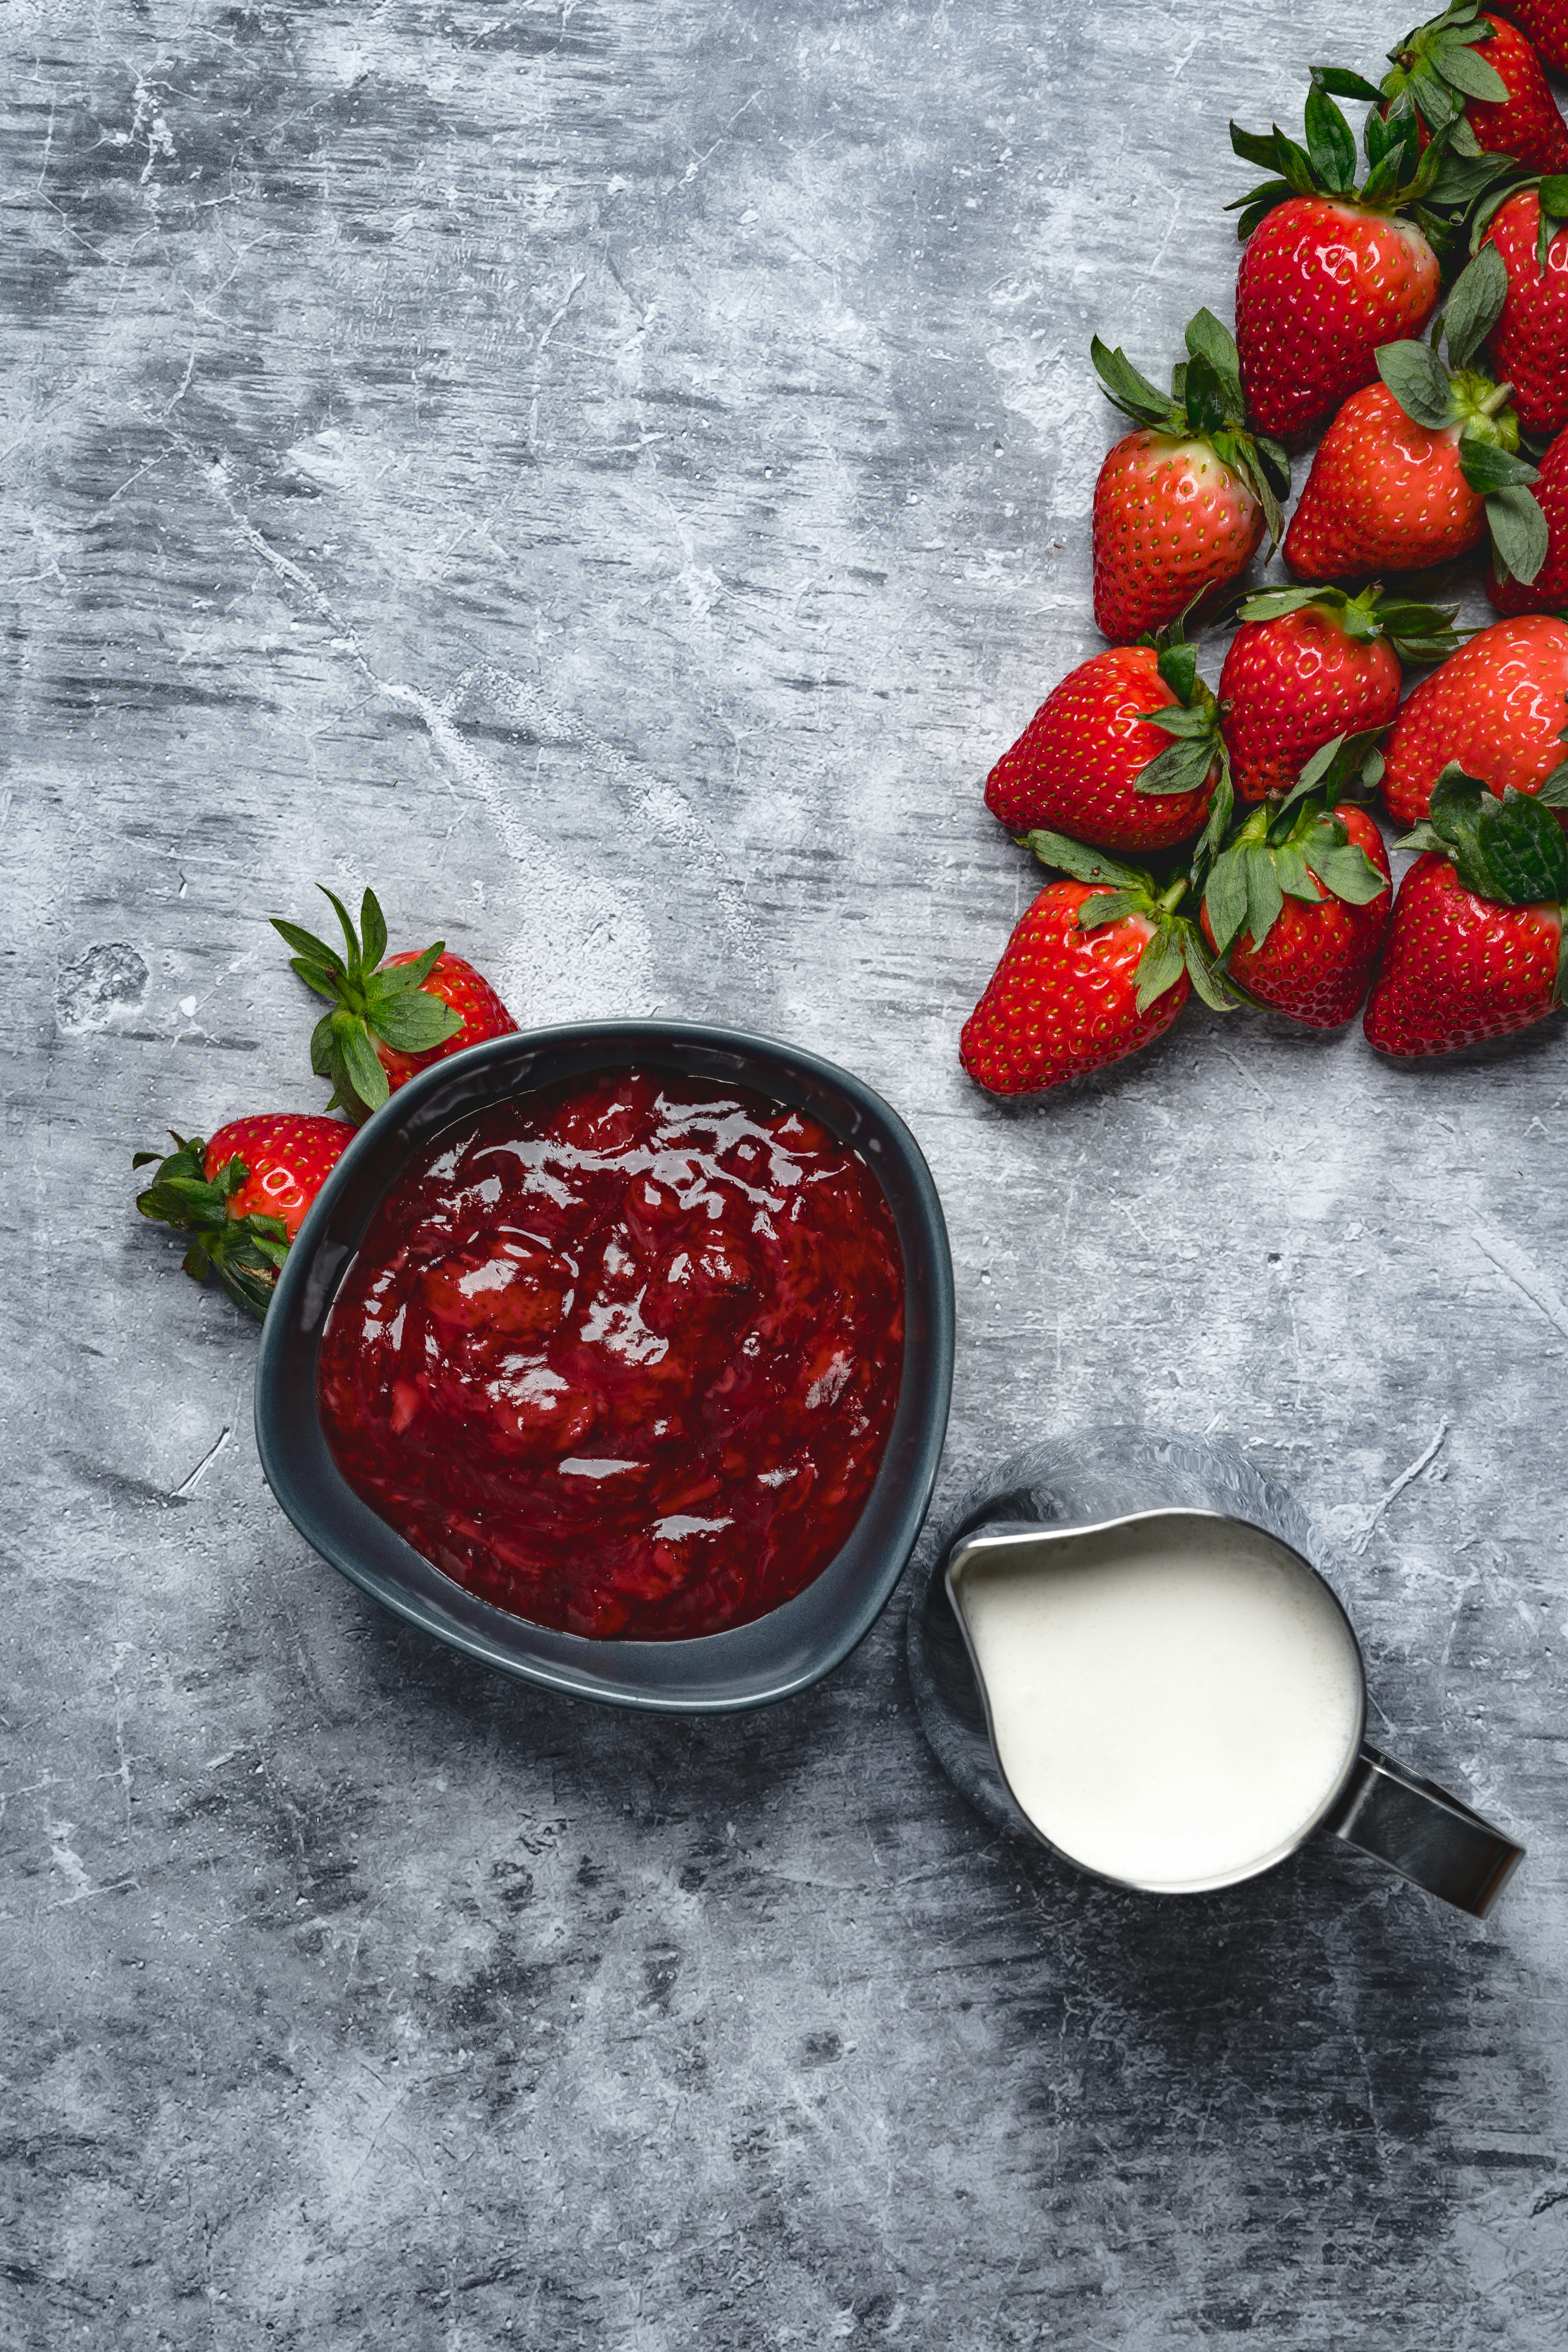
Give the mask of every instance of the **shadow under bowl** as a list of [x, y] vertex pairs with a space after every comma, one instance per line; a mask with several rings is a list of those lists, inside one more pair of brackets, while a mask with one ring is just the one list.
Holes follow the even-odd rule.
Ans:
[[[940, 1200], [923, 1156], [907, 1128], [874, 1091], [837, 1066], [780, 1042], [699, 1024], [616, 1022], [534, 1030], [494, 1040], [428, 1068], [395, 1094], [356, 1136], [326, 1181], [289, 1254], [263, 1328], [256, 1380], [256, 1429], [262, 1468], [280, 1506], [310, 1544], [363, 1591], [447, 1644], [504, 1672], [570, 1695], [658, 1712], [711, 1713], [750, 1708], [795, 1696], [833, 1671], [869, 1631], [908, 1565], [926, 1515], [944, 1442], [954, 1360], [952, 1259]], [[572, 1078], [630, 1066], [748, 1089], [805, 1111], [860, 1154], [879, 1181], [893, 1218], [904, 1262], [905, 1346], [900, 1397], [881, 1465], [862, 1514], [847, 1541], [804, 1591], [753, 1622], [707, 1636], [666, 1642], [586, 1639], [536, 1624], [482, 1601], [426, 1560], [355, 1493], [333, 1459], [318, 1412], [317, 1378], [321, 1342], [334, 1297], [382, 1200], [437, 1134], [497, 1105]]]

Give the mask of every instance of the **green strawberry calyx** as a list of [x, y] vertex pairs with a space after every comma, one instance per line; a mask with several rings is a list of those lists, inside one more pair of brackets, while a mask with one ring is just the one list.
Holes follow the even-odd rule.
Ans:
[[[1451, 860], [1461, 884], [1476, 897], [1504, 906], [1552, 905], [1561, 911], [1568, 898], [1568, 840], [1552, 809], [1568, 803], [1568, 778], [1561, 767], [1538, 794], [1526, 794], [1509, 786], [1500, 799], [1485, 782], [1468, 774], [1457, 761], [1442, 770], [1432, 790], [1429, 815], [1394, 845], [1396, 848], [1442, 854]], [[1564, 922], [1553, 1001], [1562, 1003], [1568, 984], [1568, 924]], [[1554, 786], [1552, 797], [1542, 805], [1545, 790]]]
[[[1244, 160], [1262, 165], [1275, 174], [1226, 207], [1238, 212], [1237, 236], [1243, 243], [1274, 207], [1294, 197], [1320, 197], [1373, 214], [1408, 213], [1424, 228], [1427, 226], [1426, 200], [1438, 198], [1453, 132], [1438, 132], [1422, 152], [1413, 107], [1394, 107], [1384, 120], [1381, 90], [1358, 74], [1335, 67], [1314, 67], [1305, 110], [1305, 149], [1275, 125], [1268, 134], [1252, 133], [1230, 123], [1232, 150]], [[1355, 138], [1334, 97], [1372, 101], [1363, 131], [1368, 173], [1358, 186]]]
[[1495, 104], [1507, 102], [1511, 93], [1500, 73], [1478, 50], [1494, 37], [1493, 27], [1481, 12], [1480, 0], [1455, 0], [1440, 16], [1415, 28], [1387, 54], [1392, 69], [1377, 87], [1392, 111], [1402, 104], [1420, 118], [1433, 134], [1447, 130], [1455, 154], [1476, 158], [1482, 152], [1464, 112], [1469, 99]]
[[1359, 783], [1373, 783], [1383, 773], [1378, 744], [1383, 729], [1339, 736], [1317, 751], [1302, 768], [1297, 783], [1280, 803], [1255, 807], [1214, 861], [1204, 884], [1203, 896], [1217, 954], [1224, 960], [1245, 932], [1260, 950], [1278, 920], [1287, 896], [1315, 905], [1332, 896], [1350, 905], [1368, 905], [1389, 888], [1388, 881], [1360, 846], [1351, 842], [1344, 823], [1333, 811]]
[[1196, 312], [1184, 330], [1188, 358], [1173, 367], [1171, 394], [1163, 394], [1129, 362], [1121, 348], [1110, 349], [1097, 334], [1091, 341], [1091, 360], [1110, 399], [1126, 416], [1178, 442], [1203, 441], [1239, 479], [1262, 507], [1272, 546], [1278, 546], [1284, 527], [1281, 499], [1289, 494], [1290, 459], [1279, 443], [1255, 431], [1248, 423], [1235, 339], [1222, 322], [1205, 308]]
[[1177, 982], [1184, 970], [1199, 997], [1216, 1011], [1229, 1011], [1236, 1003], [1196, 924], [1181, 908], [1190, 886], [1185, 875], [1163, 887], [1146, 871], [1131, 867], [1064, 835], [1042, 829], [1028, 833], [1025, 844], [1045, 866], [1093, 887], [1095, 895], [1082, 901], [1076, 921], [1081, 929], [1100, 929], [1131, 916], [1142, 917], [1153, 926], [1136, 967], [1136, 1006], [1141, 1013]]
[[231, 1200], [247, 1180], [250, 1169], [238, 1155], [230, 1158], [209, 1181], [205, 1172], [206, 1143], [201, 1138], [185, 1139], [171, 1129], [177, 1150], [161, 1159], [155, 1151], [133, 1154], [133, 1168], [156, 1163], [153, 1180], [137, 1197], [136, 1205], [142, 1215], [193, 1235], [183, 1262], [184, 1271], [198, 1282], [214, 1274], [228, 1296], [260, 1319], [265, 1316], [277, 1276], [290, 1246], [283, 1219], [257, 1213], [235, 1215]]
[[[1406, 415], [1428, 431], [1451, 433], [1458, 441], [1460, 469], [1470, 488], [1483, 498], [1497, 565], [1528, 585], [1547, 561], [1547, 521], [1529, 486], [1538, 478], [1538, 469], [1519, 454], [1518, 417], [1507, 404], [1511, 385], [1496, 383], [1467, 364], [1497, 323], [1508, 293], [1507, 268], [1494, 244], [1484, 245], [1457, 280], [1433, 330], [1431, 342], [1404, 341], [1384, 345], [1375, 353], [1379, 376]], [[1438, 348], [1446, 340], [1449, 364], [1445, 366]]]
[[1368, 644], [1385, 637], [1405, 665], [1437, 663], [1458, 649], [1463, 640], [1454, 627], [1458, 606], [1437, 607], [1384, 592], [1381, 583], [1373, 583], [1354, 596], [1340, 587], [1318, 586], [1269, 590], [1250, 594], [1240, 604], [1236, 615], [1238, 625], [1264, 622], [1312, 607], [1335, 621], [1354, 642]]
[[1221, 730], [1219, 706], [1212, 690], [1197, 673], [1196, 649], [1186, 640], [1181, 617], [1165, 630], [1138, 640], [1156, 652], [1158, 673], [1176, 701], [1139, 714], [1140, 719], [1160, 729], [1175, 739], [1138, 773], [1134, 785], [1138, 793], [1163, 798], [1199, 792], [1217, 766], [1216, 789], [1229, 782], [1229, 754]]
[[343, 905], [332, 892], [321, 886], [337, 915], [346, 944], [342, 955], [296, 925], [272, 918], [272, 926], [295, 952], [290, 959], [292, 970], [333, 1008], [318, 1023], [311, 1038], [311, 1066], [317, 1076], [332, 1080], [333, 1092], [326, 1108], [342, 1108], [358, 1124], [389, 1097], [389, 1080], [375, 1049], [377, 1041], [398, 1053], [417, 1054], [446, 1043], [463, 1027], [461, 1017], [424, 984], [446, 946], [438, 940], [408, 963], [379, 969], [388, 943], [385, 921], [374, 891], [364, 890], [358, 930]]

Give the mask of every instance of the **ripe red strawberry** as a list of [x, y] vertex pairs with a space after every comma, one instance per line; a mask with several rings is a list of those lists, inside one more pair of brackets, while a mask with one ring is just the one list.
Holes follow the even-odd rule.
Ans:
[[1488, 582], [1488, 594], [1495, 607], [1503, 614], [1548, 613], [1568, 615], [1568, 429], [1564, 427], [1543, 456], [1533, 492], [1548, 524], [1548, 553], [1542, 568], [1529, 586], [1507, 574], [1500, 582], [1494, 576]]
[[1224, 736], [1230, 753], [1236, 795], [1246, 803], [1278, 798], [1292, 790], [1300, 771], [1314, 752], [1338, 736], [1385, 727], [1397, 711], [1402, 686], [1401, 661], [1436, 661], [1459, 644], [1451, 628], [1455, 607], [1441, 609], [1387, 597], [1375, 585], [1352, 600], [1342, 590], [1321, 588], [1273, 591], [1252, 596], [1239, 608], [1239, 625], [1223, 666], [1218, 690]]
[[1426, 851], [1406, 875], [1400, 889], [1383, 962], [1364, 1017], [1364, 1034], [1377, 1049], [1391, 1055], [1414, 1056], [1447, 1052], [1516, 1032], [1550, 1013], [1563, 999], [1563, 899], [1568, 899], [1568, 843], [1550, 814], [1529, 797], [1510, 792], [1500, 801], [1484, 784], [1451, 765], [1433, 790], [1431, 816], [1400, 845]]
[[1047, 826], [1097, 846], [1130, 850], [1163, 849], [1190, 838], [1204, 825], [1224, 756], [1214, 696], [1196, 674], [1194, 650], [1179, 638], [1158, 652], [1149, 646], [1116, 647], [1079, 665], [1047, 697], [1018, 740], [993, 768], [985, 787], [985, 803], [1012, 834]]
[[1194, 924], [1174, 911], [1187, 888], [1184, 877], [1162, 892], [1148, 876], [1116, 865], [1051, 832], [1036, 832], [1029, 840], [1043, 863], [1067, 868], [1071, 877], [1049, 883], [1018, 922], [987, 989], [963, 1028], [959, 1058], [968, 1076], [990, 1091], [1006, 1096], [1040, 1092], [1118, 1061], [1156, 1039], [1174, 1021], [1193, 985], [1217, 1008], [1229, 1003]]
[[1453, 761], [1500, 794], [1510, 788], [1536, 796], [1564, 757], [1561, 738], [1568, 717], [1568, 624], [1538, 614], [1499, 622], [1480, 632], [1420, 685], [1405, 705], [1385, 746], [1383, 793], [1395, 821], [1412, 825], [1427, 816], [1436, 778]]
[[1237, 289], [1237, 332], [1242, 382], [1255, 425], [1268, 434], [1289, 437], [1306, 434], [1359, 388], [1373, 382], [1377, 348], [1419, 332], [1437, 304], [1440, 278], [1438, 260], [1422, 230], [1403, 214], [1427, 194], [1438, 175], [1441, 152], [1420, 156], [1414, 116], [1385, 124], [1374, 107], [1364, 128], [1370, 173], [1361, 190], [1356, 189], [1354, 138], [1330, 92], [1376, 99], [1373, 86], [1337, 68], [1315, 68], [1306, 110], [1306, 152], [1277, 129], [1263, 137], [1230, 125], [1234, 150], [1276, 174], [1236, 202], [1244, 252]]
[[1304, 791], [1281, 811], [1258, 808], [1215, 862], [1206, 881], [1201, 920], [1208, 942], [1222, 955], [1225, 975], [1254, 1000], [1308, 1025], [1331, 1029], [1351, 1019], [1365, 995], [1388, 919], [1391, 898], [1388, 862], [1378, 828], [1363, 808], [1334, 798], [1342, 775], [1362, 757], [1364, 736], [1343, 746], [1322, 766], [1324, 789]]
[[158, 1162], [152, 1183], [137, 1199], [142, 1214], [193, 1234], [184, 1268], [198, 1281], [213, 1272], [230, 1297], [258, 1317], [264, 1315], [280, 1265], [321, 1185], [353, 1137], [353, 1128], [339, 1120], [290, 1112], [248, 1116], [228, 1123], [205, 1140], [174, 1136], [177, 1150], [160, 1160], [156, 1153], [138, 1153], [132, 1165]]
[[1113, 404], [1142, 428], [1118, 442], [1104, 459], [1095, 488], [1092, 528], [1095, 617], [1101, 631], [1112, 640], [1127, 641], [1173, 623], [1200, 598], [1231, 583], [1247, 566], [1268, 528], [1276, 545], [1283, 522], [1279, 499], [1289, 488], [1286, 454], [1247, 428], [1234, 340], [1207, 310], [1197, 312], [1185, 331], [1189, 357], [1173, 373], [1172, 396], [1163, 395], [1124, 358], [1094, 337], [1092, 361]]
[[1498, 12], [1513, 19], [1528, 37], [1545, 65], [1561, 73], [1568, 73], [1568, 9], [1564, 8], [1563, 0], [1499, 0]]
[[1496, 561], [1520, 579], [1532, 580], [1547, 551], [1544, 519], [1527, 488], [1537, 469], [1518, 456], [1518, 427], [1506, 392], [1464, 363], [1494, 323], [1503, 291], [1498, 257], [1489, 247], [1471, 263], [1454, 288], [1443, 322], [1451, 367], [1426, 342], [1393, 342], [1375, 354], [1381, 382], [1351, 396], [1322, 439], [1285, 541], [1285, 562], [1299, 576], [1314, 581], [1426, 568], [1463, 553], [1489, 530]]
[[1462, 121], [1471, 137], [1462, 144], [1457, 133], [1452, 142], [1455, 154], [1479, 152], [1510, 156], [1533, 172], [1558, 172], [1568, 168], [1568, 136], [1531, 43], [1501, 16], [1479, 8], [1476, 0], [1458, 0], [1440, 16], [1415, 29], [1389, 55], [1394, 68], [1379, 86], [1384, 100], [1414, 107], [1423, 147], [1427, 137]]
[[374, 891], [364, 891], [361, 912], [362, 940], [341, 900], [323, 888], [338, 917], [346, 942], [342, 956], [300, 927], [274, 919], [273, 927], [296, 952], [289, 961], [298, 975], [333, 1005], [311, 1035], [311, 1063], [316, 1075], [333, 1080], [329, 1108], [341, 1105], [357, 1124], [422, 1068], [495, 1036], [515, 1033], [516, 1024], [489, 984], [467, 960], [446, 952], [444, 943], [386, 959], [387, 927]]
[[1494, 373], [1512, 385], [1512, 404], [1523, 429], [1535, 436], [1551, 436], [1568, 424], [1568, 178], [1548, 179], [1509, 194], [1491, 217], [1485, 235], [1506, 266], [1506, 299], [1489, 345]]

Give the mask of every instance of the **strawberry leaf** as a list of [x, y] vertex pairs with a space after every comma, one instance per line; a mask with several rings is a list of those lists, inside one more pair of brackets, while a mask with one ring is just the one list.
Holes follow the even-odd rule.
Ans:
[[1076, 919], [1077, 927], [1083, 929], [1098, 929], [1121, 919], [1129, 914], [1146, 911], [1147, 895], [1141, 889], [1121, 890], [1096, 891], [1081, 903]]
[[374, 1005], [388, 1002], [410, 990], [422, 988], [445, 949], [445, 941], [437, 941], [408, 963], [400, 963], [374, 972], [366, 982], [365, 993], [367, 1003]]
[[1342, 839], [1342, 828], [1335, 827], [1342, 836], [1338, 842], [1327, 838], [1320, 847], [1317, 838], [1310, 838], [1304, 847], [1313, 873], [1330, 892], [1345, 903], [1359, 906], [1373, 903], [1390, 886], [1363, 848]]
[[1483, 495], [1517, 485], [1531, 483], [1538, 478], [1538, 468], [1489, 438], [1468, 432], [1462, 434], [1458, 445], [1460, 467], [1470, 488]]
[[363, 961], [360, 940], [346, 908], [335, 894], [321, 886], [318, 886], [328, 898], [337, 915], [345, 938], [347, 974], [352, 982], [357, 982], [363, 975]]
[[363, 896], [361, 917], [362, 952], [363, 966], [367, 972], [374, 971], [386, 952], [387, 929], [383, 912], [373, 890], [367, 887]]
[[1222, 743], [1219, 757], [1219, 772], [1205, 825], [1194, 848], [1189, 877], [1191, 889], [1201, 893], [1210, 862], [1220, 855], [1231, 824], [1235, 796], [1228, 755]]
[[302, 981], [316, 992], [333, 1002], [338, 1001], [341, 993], [341, 974], [329, 973], [321, 967], [310, 963], [302, 956], [289, 959], [290, 967]]
[[1177, 369], [1181, 378], [1178, 396], [1183, 402], [1189, 428], [1194, 435], [1214, 437], [1222, 433], [1231, 411], [1221, 380], [1208, 360], [1200, 352]]
[[1568, 808], [1568, 761], [1564, 761], [1548, 775], [1535, 794], [1538, 804], [1549, 808]]
[[1310, 904], [1320, 904], [1325, 894], [1310, 871], [1302, 847], [1293, 840], [1280, 845], [1274, 851], [1276, 875], [1283, 893]]
[[1134, 787], [1141, 795], [1173, 796], [1200, 791], [1215, 763], [1215, 749], [1212, 733], [1207, 729], [1202, 738], [1175, 742], [1151, 761], [1138, 774]]
[[1241, 383], [1238, 353], [1234, 336], [1210, 310], [1203, 307], [1188, 323], [1185, 331], [1186, 349], [1194, 362], [1202, 357], [1212, 370], [1227, 404], [1228, 413], [1239, 418], [1246, 411]]
[[1247, 928], [1255, 949], [1261, 949], [1283, 908], [1283, 898], [1272, 856], [1261, 843], [1247, 844], [1242, 852], [1247, 904]]
[[368, 1111], [386, 1099], [390, 1091], [387, 1075], [374, 1051], [363, 1021], [339, 1013], [333, 1016], [335, 1056], [334, 1075], [342, 1094], [342, 1077], [338, 1075], [339, 1065], [353, 1096]]
[[1194, 990], [1211, 1009], [1221, 1012], [1235, 1010], [1236, 999], [1226, 986], [1215, 962], [1196, 926], [1184, 919], [1180, 933], [1182, 956]]
[[1256, 593], [1247, 597], [1238, 609], [1237, 619], [1241, 625], [1251, 625], [1279, 617], [1320, 603], [1328, 607], [1345, 604], [1349, 602], [1342, 591], [1310, 586], [1272, 590]]
[[[1196, 648], [1183, 638], [1163, 646], [1158, 653], [1157, 670], [1163, 681], [1176, 698], [1184, 711], [1192, 704], [1196, 689]], [[1157, 719], [1161, 714], [1146, 713], [1142, 716]]]
[[277, 919], [271, 919], [271, 926], [295, 951], [299, 959], [341, 976], [345, 969], [342, 959], [333, 950], [301, 928]]
[[1494, 551], [1508, 572], [1526, 585], [1534, 580], [1545, 563], [1549, 549], [1549, 530], [1543, 512], [1530, 488], [1521, 484], [1498, 488], [1486, 497], [1486, 508]]
[[1444, 315], [1446, 338], [1450, 363], [1462, 366], [1489, 336], [1500, 320], [1508, 294], [1508, 272], [1497, 246], [1487, 242], [1466, 267], [1450, 292]]
[[335, 1012], [322, 1016], [312, 1031], [310, 1046], [311, 1067], [315, 1076], [325, 1078], [334, 1076], [333, 1054], [334, 1050], [335, 1024], [338, 1015]]
[[1229, 125], [1229, 134], [1233, 151], [1237, 156], [1272, 171], [1279, 170], [1279, 142], [1280, 135], [1276, 126], [1268, 134], [1257, 134], [1247, 131], [1232, 121]]
[[1204, 893], [1204, 902], [1218, 952], [1223, 954], [1228, 950], [1246, 921], [1248, 899], [1244, 851], [1234, 846], [1218, 856], [1209, 876]]
[[1026, 835], [1024, 843], [1043, 865], [1058, 869], [1084, 883], [1110, 885], [1118, 888], [1149, 888], [1149, 877], [1141, 871], [1128, 867], [1068, 837], [1046, 829], [1037, 829]]
[[1311, 68], [1313, 79], [1325, 90], [1335, 96], [1375, 104], [1382, 97], [1379, 89], [1364, 78], [1352, 70], [1331, 66], [1327, 67], [1319, 66]]
[[1262, 509], [1272, 549], [1278, 547], [1284, 531], [1283, 511], [1269, 471], [1261, 461], [1256, 441], [1250, 436], [1219, 433], [1212, 436], [1216, 451], [1224, 461], [1238, 472]]
[[464, 1025], [461, 1016], [439, 1000], [417, 989], [378, 1009], [370, 1019], [371, 1029], [390, 1047], [398, 1052], [416, 1053], [426, 1051], [456, 1036]]
[[1359, 780], [1369, 781], [1368, 770], [1377, 755], [1376, 747], [1384, 730], [1380, 729], [1337, 736], [1319, 748], [1303, 765], [1296, 783], [1279, 803], [1273, 829], [1276, 838], [1282, 838], [1289, 828], [1279, 824], [1279, 818], [1310, 795], [1321, 794], [1326, 803], [1340, 799]]
[[1170, 396], [1162, 393], [1134, 368], [1120, 348], [1111, 350], [1095, 334], [1090, 344], [1091, 361], [1112, 404], [1131, 419], [1146, 424], [1164, 424], [1173, 421], [1173, 404]]
[[1556, 819], [1532, 797], [1510, 788], [1479, 813], [1479, 830], [1488, 863], [1508, 903], [1563, 902], [1568, 898], [1568, 841]]
[[1468, 889], [1494, 902], [1506, 903], [1506, 893], [1490, 864], [1480, 829], [1484, 805], [1495, 798], [1482, 781], [1468, 775], [1456, 762], [1450, 762], [1441, 772], [1432, 791], [1428, 823]]
[[1138, 1012], [1142, 1013], [1179, 981], [1186, 968], [1181, 940], [1172, 925], [1162, 924], [1145, 946], [1136, 970], [1135, 1003]]
[[1321, 187], [1329, 193], [1345, 193], [1354, 188], [1356, 173], [1355, 141], [1344, 116], [1329, 93], [1321, 72], [1314, 69], [1305, 108], [1305, 128], [1310, 162]]
[[1435, 354], [1425, 343], [1406, 341], [1384, 345], [1375, 354], [1377, 368], [1383, 381], [1409, 418], [1430, 430], [1439, 430], [1454, 421], [1458, 414], [1448, 374]]
[[1490, 104], [1506, 103], [1510, 94], [1500, 74], [1471, 47], [1458, 41], [1444, 41], [1432, 51], [1432, 62], [1436, 75], [1461, 97], [1475, 99]]
[[1143, 722], [1158, 727], [1173, 737], [1185, 740], [1212, 739], [1215, 732], [1215, 713], [1210, 707], [1188, 708], [1166, 705], [1137, 715]]

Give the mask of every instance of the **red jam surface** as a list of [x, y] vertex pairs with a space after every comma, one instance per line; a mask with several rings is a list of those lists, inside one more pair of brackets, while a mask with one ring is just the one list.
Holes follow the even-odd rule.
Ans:
[[485, 1601], [539, 1623], [588, 1636], [658, 1640], [703, 1635], [756, 1620], [809, 1585], [848, 1537], [868, 1496], [895, 1414], [903, 1354], [901, 1255], [886, 1199], [862, 1159], [803, 1113], [740, 1088], [622, 1069], [542, 1091], [444, 1131], [381, 1204], [333, 1306], [320, 1360], [320, 1408], [331, 1452], [357, 1493], [431, 1562]]

